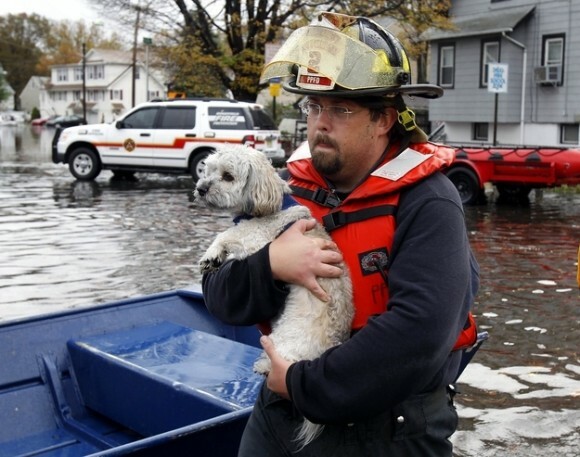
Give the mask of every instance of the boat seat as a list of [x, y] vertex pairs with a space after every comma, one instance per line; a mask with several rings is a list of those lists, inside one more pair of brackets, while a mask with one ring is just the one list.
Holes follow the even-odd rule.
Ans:
[[150, 436], [247, 408], [251, 409], [264, 378], [253, 372], [252, 366], [261, 351], [257, 348], [169, 322], [162, 322], [156, 324], [108, 334], [87, 337], [67, 342], [74, 374], [82, 399], [86, 406], [145, 436]]

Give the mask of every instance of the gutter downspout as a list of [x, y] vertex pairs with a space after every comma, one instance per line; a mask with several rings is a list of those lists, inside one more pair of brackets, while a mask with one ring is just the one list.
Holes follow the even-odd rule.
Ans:
[[505, 31], [501, 33], [503, 37], [510, 42], [523, 50], [522, 88], [521, 97], [520, 127], [520, 145], [523, 146], [524, 144], [524, 127], [525, 105], [526, 74], [527, 68], [527, 50], [525, 46], [521, 43], [508, 36]]

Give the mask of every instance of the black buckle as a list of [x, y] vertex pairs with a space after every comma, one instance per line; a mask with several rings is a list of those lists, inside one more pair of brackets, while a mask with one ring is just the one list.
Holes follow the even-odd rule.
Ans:
[[346, 224], [347, 222], [346, 214], [340, 210], [336, 212], [328, 214], [322, 217], [324, 227], [327, 231], [331, 231], [342, 226]]
[[328, 207], [333, 208], [337, 207], [340, 203], [340, 199], [333, 193], [326, 190], [322, 188], [318, 188], [314, 193], [313, 197], [313, 201], [324, 206]]

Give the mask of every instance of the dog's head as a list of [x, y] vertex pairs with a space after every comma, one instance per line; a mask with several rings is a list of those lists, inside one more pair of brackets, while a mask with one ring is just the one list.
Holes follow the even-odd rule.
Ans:
[[195, 200], [211, 208], [224, 209], [230, 210], [235, 215], [248, 215], [258, 217], [275, 213], [281, 209], [284, 194], [290, 192], [288, 185], [279, 175], [263, 153], [247, 146], [235, 145], [228, 145], [220, 148], [206, 159], [204, 176], [198, 181], [194, 193]]

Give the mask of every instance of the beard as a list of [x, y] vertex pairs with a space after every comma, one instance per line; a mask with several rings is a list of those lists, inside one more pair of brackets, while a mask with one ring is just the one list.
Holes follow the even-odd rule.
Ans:
[[[310, 146], [312, 162], [316, 170], [323, 175], [327, 176], [331, 176], [339, 172], [342, 168], [342, 162], [340, 158], [340, 150], [337, 143], [325, 135], [317, 135], [313, 140]], [[316, 149], [317, 145], [322, 144], [332, 147], [334, 151], [322, 151]]]

